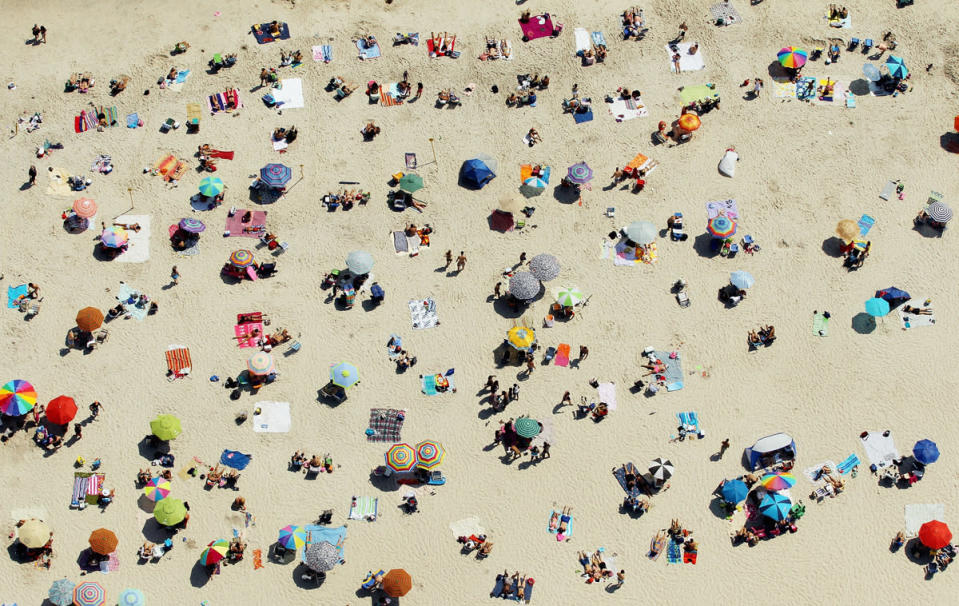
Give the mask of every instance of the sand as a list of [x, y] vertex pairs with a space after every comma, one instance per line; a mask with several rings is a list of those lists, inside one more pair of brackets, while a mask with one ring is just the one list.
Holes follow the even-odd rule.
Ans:
[[[57, 577], [81, 581], [76, 560], [93, 528], [113, 528], [119, 537], [119, 571], [93, 575], [113, 600], [124, 587], [141, 587], [152, 604], [365, 603], [355, 592], [368, 569], [406, 568], [415, 583], [404, 604], [484, 603], [498, 572], [520, 570], [536, 579], [533, 604], [668, 602], [737, 603], [769, 591], [791, 602], [943, 600], [954, 573], [923, 583], [920, 567], [887, 549], [909, 503], [945, 503], [947, 522], [956, 523], [955, 424], [948, 399], [959, 379], [944, 363], [955, 340], [955, 233], [928, 239], [912, 230], [912, 218], [932, 189], [957, 200], [956, 159], [939, 145], [957, 110], [957, 48], [948, 35], [957, 11], [940, 3], [849, 2], [854, 28], [831, 31], [822, 18], [827, 2], [735, 2], [745, 22], [722, 29], [708, 23], [708, 0], [644, 5], [651, 29], [644, 41], [620, 41], [618, 5], [595, 1], [532, 3], [530, 9], [554, 12], [567, 29], [559, 38], [522, 43], [513, 2], [485, 3], [454, 11], [424, 0], [355, 3], [167, 4], [109, 3], [90, 11], [64, 2], [52, 7], [9, 1], [3, 82], [16, 82], [0, 99], [8, 127], [21, 112], [43, 112], [43, 127], [4, 142], [2, 285], [38, 282], [45, 300], [35, 320], [8, 309], [0, 317], [6, 356], [3, 379], [29, 379], [45, 403], [61, 393], [75, 397], [83, 416], [94, 399], [106, 407], [78, 444], [47, 457], [22, 433], [2, 447], [0, 518], [7, 529], [26, 514], [44, 518], [56, 532], [51, 571], [0, 559], [0, 601], [37, 604]], [[880, 489], [864, 465], [840, 497], [809, 506], [798, 533], [748, 548], [729, 545], [735, 526], [710, 512], [710, 492], [723, 478], [741, 475], [740, 452], [760, 436], [787, 430], [799, 445], [798, 469], [858, 452], [861, 431], [890, 429], [903, 453], [919, 438], [935, 439], [944, 455], [910, 490]], [[858, 96], [855, 110], [776, 99], [769, 68], [782, 45], [810, 47], [831, 34], [879, 39], [888, 28], [896, 33], [915, 88], [897, 98]], [[179, 415], [185, 431], [172, 445], [178, 469], [193, 457], [212, 463], [226, 447], [254, 454], [237, 491], [203, 491], [200, 479], [173, 480], [173, 495], [191, 502], [191, 523], [159, 564], [135, 565], [148, 514], [138, 507], [135, 472], [149, 464], [137, 447], [158, 412]], [[502, 316], [489, 299], [494, 285], [523, 252], [556, 254], [563, 274], [547, 286], [576, 285], [593, 297], [576, 320], [540, 330], [551, 297], [535, 302], [524, 315], [544, 346], [588, 344], [591, 354], [578, 368], [540, 367], [527, 379], [516, 366], [498, 369], [492, 353], [516, 319]], [[351, 495], [380, 497], [377, 522], [350, 521], [345, 560], [319, 588], [302, 588], [292, 565], [253, 569], [251, 555], [207, 582], [194, 566], [202, 546], [239, 528], [264, 555], [283, 525], [311, 523], [324, 509], [334, 508], [334, 525], [345, 523]], [[228, 207], [259, 208], [246, 194], [251, 174], [272, 160], [292, 166], [296, 185], [268, 211], [267, 227], [290, 245], [273, 279], [231, 285], [217, 276], [229, 253], [257, 242], [219, 236]], [[83, 175], [100, 152], [112, 155], [116, 169], [83, 192], [100, 204], [99, 222], [125, 213], [151, 217], [148, 263], [101, 262], [93, 256], [95, 232], [67, 234], [58, 217], [74, 197], [47, 194], [48, 166]], [[421, 513], [407, 517], [397, 507], [405, 490], [374, 488], [368, 476], [387, 448], [364, 439], [370, 407], [406, 408], [403, 440], [441, 439], [446, 448], [446, 485], [421, 495]], [[280, 381], [231, 402], [221, 380], [243, 369], [250, 352], [232, 344], [234, 315], [256, 309], [300, 337], [301, 352], [278, 360]], [[188, 203], [201, 176], [191, 171], [175, 189], [142, 171], [168, 152], [191, 158], [197, 144], [237, 152], [216, 174], [228, 184], [225, 207], [195, 214]], [[122, 281], [145, 291], [160, 305], [159, 315], [110, 323], [109, 342], [92, 354], [60, 353], [78, 308], [110, 308]], [[672, 212], [683, 211], [691, 238], [681, 244], [658, 240], [659, 263], [622, 268], [600, 257], [607, 232], [635, 219], [663, 224]], [[360, 247], [372, 253], [387, 302], [374, 310], [335, 310], [320, 287], [323, 275]], [[490, 444], [497, 420], [525, 413], [551, 421], [556, 438], [549, 461], [505, 465]], [[641, 465], [659, 455], [672, 459], [677, 475], [639, 521], [616, 512], [624, 494], [608, 470], [629, 459]], [[689, 145], [653, 148], [648, 138], [659, 120], [674, 121], [680, 108], [678, 87], [715, 82], [724, 99]], [[554, 180], [524, 229], [505, 234], [489, 231], [487, 217], [502, 196], [516, 194], [521, 162], [551, 164]], [[892, 313], [867, 334], [855, 331], [864, 300], [891, 284], [933, 301], [939, 323], [904, 331]], [[731, 260], [700, 255], [707, 200], [737, 199], [743, 234], [751, 234], [763, 250]], [[338, 104], [322, 87], [333, 76], [395, 83], [405, 69], [427, 89], [422, 100], [396, 107], [369, 106], [362, 90]], [[306, 64], [282, 76], [302, 78], [306, 107], [277, 113], [259, 102], [258, 69], [278, 64], [280, 48], [307, 54]], [[682, 352], [686, 389], [649, 398], [629, 393], [646, 346]], [[117, 500], [104, 511], [68, 509], [75, 457], [100, 458]], [[874, 216], [872, 255], [860, 271], [846, 272], [828, 244], [838, 219]], [[651, 536], [676, 517], [701, 543], [698, 565], [671, 566], [645, 558]], [[389, 175], [402, 169], [404, 152], [417, 153], [429, 208], [399, 216], [385, 204]], [[564, 391], [590, 396], [589, 378], [618, 384], [618, 408], [599, 425], [553, 409]], [[611, 595], [578, 577], [575, 552], [603, 546], [627, 572], [627, 583]], [[72, 118], [91, 101], [141, 115], [145, 128], [73, 133]], [[288, 434], [261, 434], [233, 420], [259, 399], [291, 402], [292, 428]], [[684, 19], [705, 56], [705, 71], [671, 75], [664, 46]], [[607, 176], [641, 151], [660, 162], [641, 195], [607, 189]], [[363, 380], [337, 408], [316, 401], [330, 363], [356, 363]], [[425, 47], [390, 46], [394, 31], [457, 33], [458, 59], [428, 59]], [[475, 515], [496, 545], [485, 561], [461, 555], [448, 524]], [[581, 206], [555, 199], [553, 187], [569, 165], [584, 159], [597, 175]], [[191, 215], [208, 222], [197, 257], [177, 257], [164, 236], [167, 226]], [[535, 108], [507, 109], [502, 100], [519, 73], [549, 74], [552, 83]], [[623, 85], [641, 89], [650, 116], [616, 124], [601, 99]], [[481, 192], [457, 187], [458, 166], [479, 151], [499, 161], [499, 176]], [[394, 255], [389, 232], [412, 222], [434, 225], [433, 245], [415, 258]], [[604, 31], [610, 48], [607, 63], [584, 68], [573, 55], [575, 27]], [[318, 199], [343, 179], [373, 192], [369, 206], [327, 214]], [[521, 386], [521, 398], [495, 416], [477, 393], [490, 373]], [[284, 469], [294, 449], [333, 456], [337, 469], [310, 482]], [[751, 272], [757, 283], [741, 306], [725, 311], [714, 295], [737, 268]], [[442, 324], [426, 331], [412, 331], [406, 301], [428, 296], [436, 299]], [[293, 40], [259, 47], [248, 32], [254, 19], [290, 21]], [[167, 382], [163, 352], [174, 343], [189, 346], [195, 367], [191, 378]], [[810, 64], [806, 74], [860, 81], [863, 55], [845, 52], [837, 65]], [[204, 96], [236, 85], [247, 106], [235, 115], [206, 115]], [[594, 121], [578, 125], [559, 106], [573, 84], [594, 100]], [[706, 440], [669, 444], [677, 411], [698, 411]], [[575, 511], [575, 535], [564, 545], [546, 532], [548, 511], [565, 504]], [[457, 394], [421, 395], [417, 374], [455, 368]], [[190, 101], [204, 105], [200, 135], [158, 131], [166, 117], [183, 121]], [[394, 331], [419, 361], [413, 371], [398, 375], [383, 346]], [[512, 39], [513, 61], [479, 62], [486, 34]], [[779, 340], [769, 349], [747, 354], [746, 331], [762, 324], [775, 324]], [[371, 31], [384, 45], [382, 58], [360, 62], [349, 38]], [[296, 124], [301, 137], [281, 156], [270, 147], [270, 129]], [[61, 83], [75, 70], [97, 77], [92, 93], [64, 93]], [[180, 91], [158, 90], [155, 82], [173, 66], [193, 72]], [[734, 180], [719, 175], [715, 166], [731, 144], [742, 156]], [[238, 65], [209, 76], [205, 64], [214, 52], [238, 52]], [[434, 109], [435, 91], [449, 85], [462, 94], [462, 108]], [[238, 493], [246, 499], [256, 525], [246, 529], [228, 506]], [[739, 83], [759, 75], [767, 81], [760, 100], [745, 102]], [[833, 317], [827, 339], [811, 335], [813, 311], [826, 309]], [[687, 279], [692, 306], [681, 310], [668, 290], [677, 278]], [[905, 201], [876, 197], [890, 178], [905, 181]], [[470, 258], [460, 275], [442, 270], [446, 249]], [[48, 45], [23, 44], [34, 21], [47, 25]], [[328, 65], [310, 60], [312, 45], [333, 44], [334, 60]], [[126, 91], [111, 100], [107, 83], [121, 73], [133, 77]], [[372, 119], [384, 130], [374, 142], [362, 144], [359, 129]], [[45, 138], [65, 145], [46, 160], [32, 157]], [[21, 188], [31, 162], [41, 171], [36, 188]], [[530, 150], [521, 141], [532, 126], [544, 141]], [[727, 436], [733, 446], [720, 462], [709, 458]], [[193, 45], [184, 56], [168, 56], [179, 39]], [[792, 494], [805, 497], [813, 486], [802, 476]], [[179, 286], [167, 287], [173, 264], [182, 275]]]

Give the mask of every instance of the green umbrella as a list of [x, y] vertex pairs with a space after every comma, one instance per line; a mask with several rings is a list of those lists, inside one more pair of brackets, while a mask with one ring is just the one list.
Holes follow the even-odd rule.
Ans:
[[585, 297], [583, 293], [576, 287], [563, 287], [554, 293], [556, 301], [561, 305], [565, 307], [572, 307], [582, 302]]
[[150, 423], [151, 430], [156, 437], [164, 441], [175, 439], [182, 432], [180, 420], [172, 415], [165, 414], [159, 416]]
[[520, 436], [526, 438], [532, 438], [538, 435], [541, 430], [541, 426], [538, 421], [528, 417], [521, 417], [514, 422], [514, 431]]
[[171, 498], [166, 498], [158, 503], [154, 509], [154, 516], [158, 523], [165, 526], [173, 526], [184, 520], [187, 512], [186, 508], [182, 500]]
[[399, 186], [401, 190], [409, 193], [413, 193], [423, 188], [424, 186], [422, 178], [418, 175], [414, 174], [405, 174], [399, 181]]

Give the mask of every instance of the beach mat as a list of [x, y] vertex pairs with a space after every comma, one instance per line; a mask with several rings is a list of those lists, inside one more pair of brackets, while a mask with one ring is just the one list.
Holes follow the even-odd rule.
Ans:
[[911, 538], [917, 536], [922, 525], [930, 521], [937, 520], [942, 522], [946, 522], [944, 504], [906, 504], [904, 507], [904, 516], [905, 520], [904, 524], [906, 536]]
[[[705, 70], [705, 63], [702, 48], [698, 49], [695, 55], [690, 55], [688, 52], [693, 43], [685, 42], [681, 42], [676, 45], [680, 56], [680, 68], [682, 72]], [[674, 53], [668, 44], [664, 46], [668, 57], [669, 67], [671, 72], [675, 73], [675, 67], [672, 60]]]
[[775, 88], [774, 96], [777, 98], [796, 98], [796, 83], [789, 80], [777, 79], [772, 82]]
[[[449, 38], [449, 44], [447, 45], [447, 49], [443, 54], [439, 54], [434, 48], [433, 38], [428, 38], [426, 41], [426, 46], [428, 54], [432, 59], [441, 56], [448, 56], [446, 52], [454, 53], [455, 49], [456, 37], [455, 35]], [[444, 42], [447, 42], [445, 37], [441, 44], [441, 48]], [[458, 56], [457, 52], [452, 57]]]
[[[305, 525], [304, 529], [307, 535], [306, 541], [308, 545], [315, 543], [328, 542], [335, 547], [342, 558], [345, 557], [344, 542], [347, 536], [347, 526], [332, 527], [317, 525]], [[305, 548], [301, 557], [305, 557]]]
[[248, 211], [245, 209], [238, 209], [232, 217], [227, 216], [225, 230], [230, 236], [241, 237], [259, 238], [265, 231], [266, 211], [252, 211], [251, 220], [247, 223], [242, 222], [243, 215]]
[[28, 291], [28, 287], [25, 283], [15, 287], [8, 287], [8, 308], [17, 308], [19, 304], [17, 300], [21, 297], [26, 297]]
[[272, 89], [271, 93], [274, 99], [276, 106], [283, 110], [301, 108], [305, 107], [302, 79], [298, 78], [280, 80], [281, 87]]
[[668, 564], [678, 564], [682, 563], [682, 544], [673, 540], [668, 540], [667, 544], [666, 555]]
[[856, 224], [860, 227], [860, 236], [866, 236], [876, 221], [873, 217], [863, 214]]
[[318, 45], [312, 47], [312, 54], [313, 60], [317, 62], [321, 61], [325, 63], [330, 63], [332, 60], [332, 45]]
[[[550, 528], [550, 521], [554, 514], [561, 516], [563, 512], [552, 509], [547, 519], [547, 530], [550, 534], [559, 535], [558, 530], [560, 522], [558, 517], [557, 519], [557, 527], [555, 530]], [[570, 520], [567, 524], [566, 532], [563, 536], [567, 538], [571, 537], [573, 533], [574, 516], [569, 515]]]
[[811, 482], [815, 483], [823, 478], [822, 468], [828, 466], [832, 471], [837, 471], [837, 465], [831, 459], [805, 469], [804, 469], [803, 473]]
[[899, 454], [895, 446], [892, 436], [884, 436], [882, 432], [866, 432], [865, 436], [860, 438], [868, 459], [870, 463], [880, 468], [893, 465], [892, 461], [899, 458]]
[[257, 323], [249, 323], [239, 324], [234, 326], [235, 337], [239, 348], [254, 348], [259, 347], [261, 338], [264, 338], [264, 326], [262, 322]]
[[254, 406], [253, 422], [252, 426], [254, 432], [263, 433], [288, 433], [291, 428], [290, 402], [261, 401], [256, 403]]
[[258, 26], [260, 31], [257, 33], [257, 26], [252, 26], [251, 29], [254, 36], [258, 44], [264, 44], [278, 40], [285, 40], [290, 38], [291, 36], [288, 24], [286, 22], [279, 24], [280, 35], [274, 37], [269, 34], [270, 23], [262, 23]]
[[822, 313], [818, 313], [813, 316], [812, 333], [817, 336], [823, 337], [828, 336], [828, 327], [830, 318], [826, 318]]
[[592, 43], [597, 46], [607, 46], [606, 40], [602, 31], [593, 31], [590, 35]]
[[573, 115], [575, 123], [579, 124], [581, 123], [588, 122], [593, 120], [593, 113], [591, 108], [587, 112], [574, 112]]
[[650, 546], [650, 550], [647, 555], [648, 558], [652, 560], [657, 560], [660, 555], [666, 550], [666, 544], [669, 539], [665, 536], [657, 537], [655, 534], [651, 541]]
[[636, 118], [648, 116], [648, 110], [641, 99], [616, 99], [611, 103], [607, 103], [608, 110], [617, 122], [627, 121]]
[[451, 393], [455, 388], [454, 379], [452, 374], [448, 374], [444, 375], [449, 384], [449, 388], [445, 391], [440, 392], [437, 388], [436, 375], [441, 373], [435, 373], [431, 374], [427, 374], [422, 376], [422, 392], [429, 396], [437, 395], [441, 393]]
[[449, 523], [449, 528], [454, 538], [462, 536], [478, 535], [486, 534], [486, 531], [482, 525], [479, 518], [475, 516]]
[[796, 98], [800, 100], [811, 100], [815, 98], [817, 94], [817, 79], [814, 77], [808, 76], [810, 77], [800, 77], [796, 84]]
[[370, 47], [367, 46], [366, 40], [362, 38], [354, 41], [359, 53], [359, 57], [361, 60], [377, 58], [381, 56], [381, 52], [379, 44], [377, 43]]
[[408, 241], [404, 231], [392, 231], [394, 251], [399, 255], [404, 255], [409, 253]]
[[137, 301], [142, 293], [133, 288], [128, 283], [122, 283], [117, 291], [116, 298], [123, 308], [124, 314], [133, 318], [139, 321], [143, 321], [148, 316], [149, 310], [149, 305], [138, 306], [135, 302], [131, 304], [130, 300], [132, 296]]
[[887, 182], [881, 191], [879, 195], [880, 198], [888, 201], [895, 192], [897, 187], [897, 183], [893, 181], [887, 181]]
[[897, 310], [901, 325], [904, 330], [916, 327], [929, 326], [934, 326], [936, 322], [935, 314], [917, 314], [906, 312], [901, 308]]
[[721, 214], [731, 219], [738, 219], [738, 206], [735, 199], [725, 199], [727, 200], [710, 201], [706, 203], [707, 214], [709, 219], [713, 219]]
[[172, 376], [177, 378], [188, 375], [192, 370], [192, 361], [189, 349], [185, 347], [176, 345], [170, 345], [165, 353], [168, 369]]
[[438, 315], [435, 301], [431, 298], [426, 299], [410, 300], [408, 304], [410, 311], [412, 327], [419, 330], [426, 329], [437, 326], [439, 323]]
[[859, 458], [855, 453], [851, 454], [844, 460], [837, 465], [836, 468], [840, 473], [841, 475], [845, 475], [852, 471], [853, 468], [862, 463]]
[[709, 10], [713, 23], [718, 23], [721, 19], [724, 25], [731, 25], [741, 23], [742, 19], [736, 9], [731, 2], [720, 2], [710, 6]]
[[609, 411], [616, 410], [617, 407], [615, 383], [609, 382], [604, 383], [600, 383], [597, 389], [597, 395], [598, 401], [606, 403]]
[[378, 498], [374, 497], [354, 497], [351, 502], [350, 510], [348, 515], [349, 519], [358, 520], [366, 519], [369, 516], [374, 516], [374, 522], [378, 512]]
[[682, 103], [686, 105], [696, 101], [700, 101], [719, 97], [716, 87], [704, 84], [704, 85], [685, 86], [679, 92]]
[[401, 441], [401, 432], [405, 418], [405, 411], [394, 409], [374, 408], [370, 410], [370, 418], [367, 433], [367, 442], [390, 442], [395, 443]]
[[654, 353], [659, 360], [666, 364], [666, 370], [662, 376], [664, 377], [667, 391], [675, 391], [684, 388], [683, 379], [683, 374], [681, 360], [681, 356], [678, 355], [675, 359], [669, 359], [670, 352], [657, 350]]
[[150, 257], [150, 217], [147, 215], [121, 215], [114, 219], [114, 223], [129, 224], [140, 224], [140, 229], [138, 232], [133, 230], [127, 230], [128, 238], [128, 247], [123, 253], [116, 257], [116, 262], [121, 263], [144, 263], [148, 261]]
[[525, 40], [532, 40], [552, 35], [554, 28], [550, 17], [543, 15], [537, 15], [531, 17], [527, 23], [519, 22]]
[[575, 28], [573, 32], [574, 35], [575, 47], [576, 52], [591, 50], [591, 42], [589, 33], [583, 28]]

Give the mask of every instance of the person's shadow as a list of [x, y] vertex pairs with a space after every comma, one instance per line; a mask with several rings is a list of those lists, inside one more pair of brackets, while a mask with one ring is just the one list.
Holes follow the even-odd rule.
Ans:
[[19, 190], [21, 191], [25, 191], [32, 188], [35, 184], [30, 182], [31, 181], [27, 181], [20, 186]]

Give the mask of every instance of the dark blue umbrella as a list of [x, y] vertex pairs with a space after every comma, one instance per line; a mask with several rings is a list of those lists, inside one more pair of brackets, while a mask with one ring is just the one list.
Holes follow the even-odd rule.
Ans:
[[924, 465], [930, 464], [938, 460], [940, 453], [936, 444], [928, 439], [923, 439], [916, 443], [913, 449], [913, 457], [919, 462]]
[[475, 158], [466, 161], [462, 166], [461, 171], [461, 177], [463, 181], [467, 186], [479, 189], [483, 187], [496, 176], [492, 169], [484, 159], [479, 158]]
[[743, 481], [736, 479], [732, 480], [729, 480], [724, 483], [721, 491], [722, 497], [725, 501], [733, 504], [737, 504], [745, 500], [749, 490], [748, 486]]
[[911, 295], [906, 291], [893, 287], [889, 287], [875, 292], [875, 297], [883, 299], [889, 303], [891, 307], [895, 307], [912, 298]]
[[260, 174], [260, 180], [266, 185], [272, 188], [282, 188], [289, 182], [292, 176], [292, 169], [284, 165], [276, 163], [271, 163], [261, 169]]
[[779, 521], [786, 519], [791, 509], [792, 504], [789, 498], [779, 493], [773, 492], [769, 492], [764, 498], [760, 504], [760, 510], [761, 514], [774, 520]]

